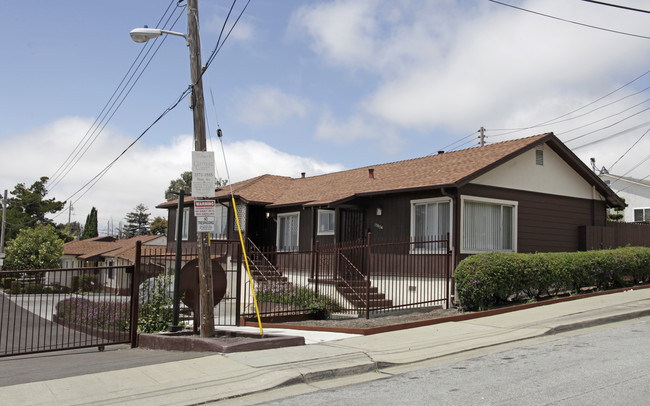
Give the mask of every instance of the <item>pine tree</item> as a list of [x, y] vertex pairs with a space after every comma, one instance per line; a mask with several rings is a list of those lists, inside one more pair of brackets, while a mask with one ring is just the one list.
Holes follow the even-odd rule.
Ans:
[[125, 238], [129, 238], [142, 235], [150, 235], [150, 230], [149, 213], [147, 213], [148, 208], [141, 203], [135, 207], [134, 211], [127, 213], [125, 220], [126, 220], [126, 224], [124, 227]]
[[98, 235], [98, 226], [97, 211], [95, 207], [92, 208], [86, 219], [86, 220], [81, 237], [82, 240], [97, 237]]

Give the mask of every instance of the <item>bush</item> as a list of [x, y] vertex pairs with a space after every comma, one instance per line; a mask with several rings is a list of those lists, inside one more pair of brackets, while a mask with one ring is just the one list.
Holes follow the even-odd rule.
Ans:
[[326, 319], [330, 317], [331, 312], [340, 309], [341, 305], [334, 300], [326, 296], [319, 295], [309, 289], [297, 287], [290, 283], [277, 282], [275, 283], [265, 283], [259, 284], [256, 290], [256, 295], [257, 301], [273, 303], [286, 304], [300, 308], [309, 309], [311, 314], [317, 319]]
[[606, 289], [620, 287], [628, 284], [648, 281], [650, 277], [650, 248], [642, 247], [627, 247], [613, 250], [561, 253], [543, 253], [527, 254], [495, 252], [471, 256], [462, 261], [456, 269], [455, 278], [459, 300], [463, 308], [470, 310], [483, 310], [518, 298], [522, 295], [535, 300], [544, 295], [554, 296], [561, 292], [569, 290], [578, 293], [584, 288]]
[[139, 305], [138, 324], [138, 330], [145, 333], [151, 333], [165, 331], [173, 322], [173, 294], [170, 290], [171, 282], [171, 276], [160, 275], [155, 278], [149, 279], [143, 282], [141, 289], [141, 304]]
[[128, 302], [95, 302], [91, 301], [86, 298], [70, 298], [60, 301], [56, 306], [56, 313], [65, 323], [81, 325], [102, 330], [117, 331], [128, 331], [130, 310]]
[[97, 275], [91, 274], [83, 274], [79, 276], [78, 283], [78, 291], [83, 292], [95, 292], [99, 291], [100, 286], [99, 284]]
[[11, 283], [10, 294], [21, 294], [22, 292], [22, 284], [17, 280], [13, 280]]
[[44, 285], [35, 283], [31, 283], [24, 286], [23, 287], [23, 293], [26, 294], [40, 294], [44, 292]]
[[16, 280], [16, 278], [10, 277], [5, 277], [7, 278], [2, 278], [2, 288], [5, 290], [10, 290], [11, 288], [12, 282]]

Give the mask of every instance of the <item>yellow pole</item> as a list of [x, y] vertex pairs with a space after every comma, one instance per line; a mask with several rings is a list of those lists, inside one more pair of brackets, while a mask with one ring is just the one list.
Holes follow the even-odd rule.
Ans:
[[253, 281], [250, 270], [242, 234], [239, 220], [234, 197], [233, 195], [232, 200], [234, 213], [239, 235], [239, 237], [242, 249], [250, 284], [253, 296], [256, 313], [259, 327], [260, 331], [260, 335], [263, 335], [263, 329], [260, 317], [258, 305]]

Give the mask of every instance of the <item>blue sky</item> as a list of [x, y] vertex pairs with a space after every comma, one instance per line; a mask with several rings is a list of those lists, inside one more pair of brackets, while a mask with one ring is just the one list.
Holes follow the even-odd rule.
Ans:
[[[648, 100], [649, 74], [599, 101], [603, 97], [650, 70], [650, 39], [593, 29], [528, 13], [483, 0], [335, 0], [331, 1], [253, 0], [203, 78], [211, 148], [216, 151], [218, 175], [226, 177], [217, 138], [215, 111], [224, 134], [223, 142], [233, 182], [266, 173], [298, 177], [302, 171], [311, 175], [422, 156], [439, 150], [475, 147], [478, 127], [485, 126], [488, 143], [553, 131], [587, 164], [595, 156], [598, 167], [614, 165], [611, 172], [641, 178], [650, 175], [650, 165], [646, 161], [650, 148]], [[82, 188], [135, 140], [166, 108], [173, 104], [189, 83], [189, 53], [182, 38], [170, 37], [148, 46], [161, 47], [121, 105], [95, 132], [94, 122], [144, 46], [131, 41], [128, 32], [135, 27], [156, 26], [170, 4], [174, 31], [187, 31], [184, 9], [164, 0], [96, 2], [67, 0], [59, 1], [4, 2], [0, 9], [0, 24], [3, 62], [0, 66], [0, 189], [12, 189], [19, 182], [29, 185], [42, 176], [52, 177], [50, 197], [73, 202], [72, 219], [83, 222], [93, 205], [98, 209], [101, 230], [118, 223], [140, 202], [148, 206], [153, 216], [166, 214], [156, 209], [170, 180], [190, 169], [192, 114], [184, 100], [126, 152], [90, 190]], [[508, 0], [510, 4], [565, 19], [650, 38], [650, 15], [572, 0], [520, 1]], [[205, 62], [215, 45], [231, 0], [199, 0], [202, 49]], [[95, 139], [79, 162], [62, 176], [57, 171], [88, 133]], [[617, 4], [648, 9], [644, 1], [616, 0]], [[246, 3], [238, 0], [227, 30]], [[560, 120], [541, 126], [535, 125], [563, 116]], [[55, 220], [67, 222], [67, 211]]]

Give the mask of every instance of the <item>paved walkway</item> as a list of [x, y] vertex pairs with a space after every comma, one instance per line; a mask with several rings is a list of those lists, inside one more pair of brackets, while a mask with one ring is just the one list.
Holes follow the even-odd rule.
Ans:
[[201, 403], [259, 392], [281, 386], [363, 373], [393, 366], [405, 365], [477, 349], [548, 334], [650, 315], [650, 289], [637, 289], [543, 306], [492, 316], [456, 322], [450, 322], [374, 335], [348, 337], [302, 346], [223, 355], [214, 355], [76, 376], [0, 387], [0, 398], [14, 405], [77, 404], [181, 405]]

